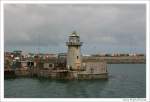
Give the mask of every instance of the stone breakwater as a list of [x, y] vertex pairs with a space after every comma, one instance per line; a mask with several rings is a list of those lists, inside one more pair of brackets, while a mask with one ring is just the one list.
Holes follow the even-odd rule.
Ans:
[[5, 77], [13, 77], [11, 76], [16, 77], [42, 77], [52, 79], [65, 79], [70, 80], [77, 79], [75, 80], [91, 79], [108, 79], [107, 64], [106, 62], [86, 62], [86, 66], [83, 67], [82, 70], [75, 70], [67, 69], [67, 68], [63, 70], [61, 69], [47, 69], [40, 67], [34, 67], [30, 69], [28, 68], [17, 68], [14, 70], [5, 70]]
[[141, 64], [145, 64], [146, 62], [146, 57], [144, 56], [130, 56], [106, 57], [85, 57], [84, 55], [83, 59], [83, 63], [87, 64], [86, 65], [84, 69], [79, 71], [75, 71], [64, 69], [65, 70], [60, 70], [56, 68], [58, 70], [46, 69], [45, 69], [41, 67], [34, 67], [30, 69], [28, 68], [17, 68], [14, 70], [5, 70], [5, 77], [9, 76], [10, 77], [14, 76], [17, 77], [32, 77], [34, 76], [39, 77], [43, 77], [51, 79], [106, 79], [108, 78], [107, 65], [108, 64]]
[[119, 56], [109, 57], [105, 56], [99, 57], [88, 57], [84, 56], [83, 58], [83, 62], [90, 61], [99, 62], [100, 61], [104, 61], [108, 63], [106, 64], [145, 64], [146, 62], [146, 56]]

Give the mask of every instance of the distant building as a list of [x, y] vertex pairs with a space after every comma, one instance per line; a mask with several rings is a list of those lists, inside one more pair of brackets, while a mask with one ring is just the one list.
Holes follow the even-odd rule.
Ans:
[[52, 59], [48, 59], [41, 62], [43, 62], [43, 68], [46, 69], [52, 70], [56, 68], [57, 63], [57, 59], [55, 58], [50, 58]]
[[15, 57], [21, 57], [22, 53], [22, 51], [20, 50], [16, 50], [14, 51], [13, 52]]
[[81, 55], [87, 57], [92, 56], [88, 54], [83, 54], [85, 55]]

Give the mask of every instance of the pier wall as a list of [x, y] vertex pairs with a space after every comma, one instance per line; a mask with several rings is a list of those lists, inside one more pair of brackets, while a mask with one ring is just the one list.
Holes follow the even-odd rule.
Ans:
[[92, 61], [98, 62], [105, 61], [109, 64], [124, 64], [122, 63], [131, 64], [139, 64], [137, 63], [142, 64], [142, 63], [145, 64], [146, 62], [146, 57], [144, 56], [117, 56], [113, 57], [109, 56], [111, 57], [107, 56], [97, 57], [89, 56], [91, 57], [84, 56], [83, 58], [83, 62]]
[[84, 67], [87, 67], [83, 70], [76, 71], [68, 70], [57, 70], [43, 69], [39, 70], [37, 74], [38, 77], [43, 77], [51, 79], [66, 79], [71, 80], [75, 79], [79, 80], [86, 79], [107, 79], [108, 77], [107, 67], [107, 63], [105, 62], [86, 62], [86, 66]]
[[15, 71], [15, 75], [19, 77], [30, 77], [31, 75], [31, 70], [27, 69], [25, 69], [19, 68], [21, 69], [16, 69]]
[[105, 61], [97, 62], [93, 61], [89, 61], [88, 63], [88, 61], [84, 64], [86, 64], [86, 70], [84, 71], [79, 72], [78, 74], [78, 78], [81, 79], [107, 79], [108, 77], [107, 67], [107, 63]]
[[34, 77], [32, 76], [43, 77], [53, 79], [106, 79], [108, 78], [107, 65], [108, 64], [112, 64], [131, 63], [131, 64], [138, 63], [146, 63], [146, 58], [143, 56], [126, 56], [114, 57], [110, 57], [106, 56], [108, 57], [83, 57], [83, 62], [85, 66], [82, 67], [86, 67], [82, 69], [84, 70], [77, 71], [67, 70], [63, 70], [58, 68], [52, 69], [45, 69], [41, 67], [38, 68], [34, 67], [30, 69], [31, 68], [18, 68], [14, 70], [13, 69], [9, 70], [5, 69], [5, 76], [14, 76], [21, 77], [19, 76], [28, 77]]

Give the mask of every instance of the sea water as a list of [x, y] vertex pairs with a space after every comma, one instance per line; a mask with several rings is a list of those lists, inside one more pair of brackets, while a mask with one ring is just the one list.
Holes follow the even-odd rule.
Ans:
[[7, 98], [145, 98], [146, 96], [146, 65], [144, 64], [110, 64], [106, 66], [108, 66], [109, 78], [108, 80], [53, 80], [41, 78], [17, 78], [5, 79], [4, 82], [4, 97]]

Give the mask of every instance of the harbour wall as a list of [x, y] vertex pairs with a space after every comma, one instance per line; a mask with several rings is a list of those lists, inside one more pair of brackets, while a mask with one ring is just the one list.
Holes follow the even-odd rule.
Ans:
[[104, 61], [108, 63], [106, 64], [145, 64], [146, 62], [146, 57], [144, 56], [115, 56], [113, 57], [109, 56], [111, 57], [105, 56], [98, 57], [92, 56], [83, 56], [83, 62], [84, 62], [90, 61], [93, 62], [91, 61], [98, 62]]
[[14, 70], [5, 70], [5, 77], [10, 76], [10, 72], [11, 74], [13, 71], [13, 75], [16, 77], [33, 77], [35, 76], [40, 78], [40, 77], [52, 79], [62, 79], [71, 80], [75, 79], [78, 80], [82, 80], [87, 79], [85, 80], [92, 79], [107, 79], [108, 77], [107, 67], [107, 63], [105, 62], [86, 62], [86, 66], [83, 67], [86, 67], [81, 70], [73, 70], [63, 69], [65, 70], [59, 69], [48, 69], [40, 67], [41, 68], [37, 67], [34, 67], [30, 69], [26, 68], [18, 68]]
[[[82, 58], [83, 63], [86, 63], [86, 70], [84, 71], [76, 71], [60, 70], [47, 69], [47, 70], [40, 67], [41, 68], [38, 68], [34, 67], [30, 69], [28, 68], [18, 68], [14, 70], [10, 68], [9, 70], [5, 69], [5, 76], [12, 77], [12, 76], [19, 77], [34, 77], [32, 76], [43, 77], [53, 79], [107, 79], [108, 75], [107, 68], [107, 64], [124, 64], [122, 63], [131, 64], [145, 64], [146, 62], [146, 57], [144, 56], [129, 56], [111, 57], [92, 57], [83, 56], [83, 60]], [[91, 69], [92, 68], [94, 69]]]

